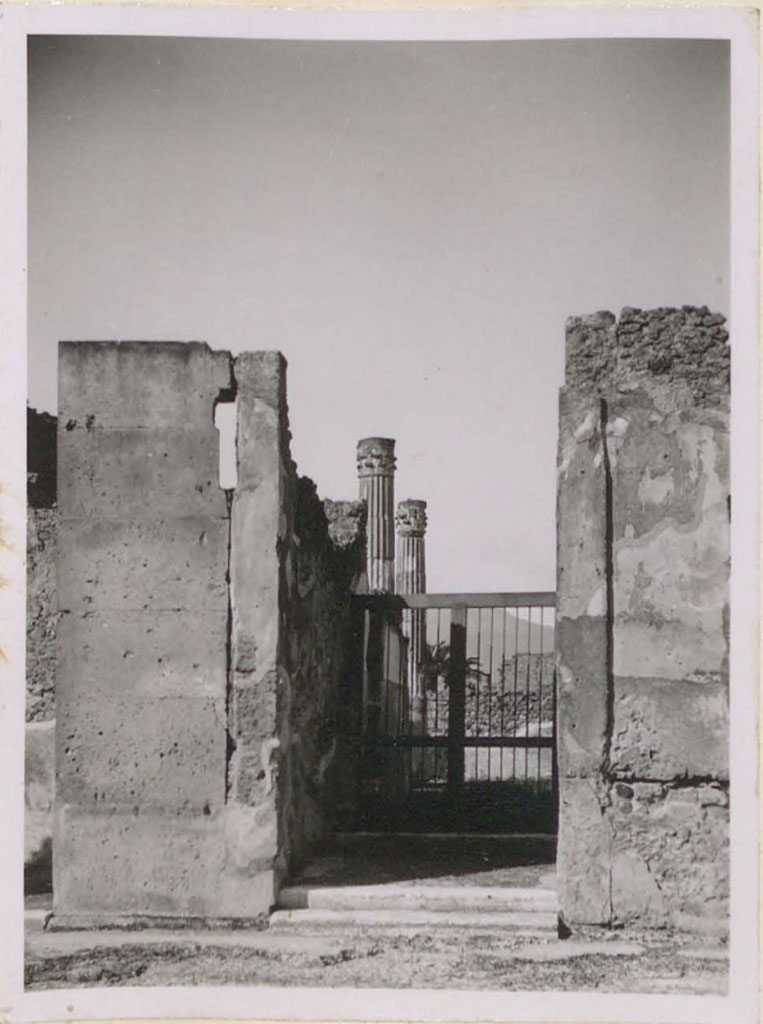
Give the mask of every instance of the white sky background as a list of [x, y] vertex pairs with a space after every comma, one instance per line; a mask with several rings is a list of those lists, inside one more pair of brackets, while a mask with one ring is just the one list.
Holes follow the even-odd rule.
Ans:
[[397, 498], [418, 497], [429, 501], [427, 560], [429, 591], [553, 589], [555, 568], [555, 472], [558, 387], [563, 383], [564, 320], [570, 314], [635, 306], [701, 304], [728, 313], [728, 45], [720, 41], [663, 40], [455, 43], [309, 43], [183, 39], [55, 37], [32, 40], [29, 69], [29, 402], [54, 412], [57, 339], [194, 339], [232, 350], [279, 347], [289, 359], [289, 398], [294, 457], [324, 497], [356, 497], [355, 441], [373, 433], [398, 439]]

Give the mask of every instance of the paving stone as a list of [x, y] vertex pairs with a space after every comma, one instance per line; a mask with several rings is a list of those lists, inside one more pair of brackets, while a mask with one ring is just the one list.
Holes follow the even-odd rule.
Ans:
[[407, 884], [382, 884], [359, 886], [290, 886], [280, 891], [279, 909], [368, 910], [421, 910], [469, 912], [530, 911], [556, 913], [557, 900], [555, 891], [539, 888], [417, 885]]
[[298, 909], [276, 911], [270, 917], [270, 928], [306, 927], [369, 927], [402, 928], [410, 927], [425, 928], [433, 927], [492, 928], [530, 934], [557, 933], [557, 913], [529, 911], [479, 912], [413, 910], [334, 910]]
[[132, 931], [114, 930], [56, 932], [42, 932], [42, 920], [32, 919], [27, 913], [26, 930], [26, 950], [28, 954], [49, 956], [70, 954], [95, 949], [164, 944], [230, 948], [313, 955], [317, 956], [335, 953], [347, 939], [344, 934], [325, 933], [321, 935], [239, 929], [224, 931], [201, 929], [149, 929]]

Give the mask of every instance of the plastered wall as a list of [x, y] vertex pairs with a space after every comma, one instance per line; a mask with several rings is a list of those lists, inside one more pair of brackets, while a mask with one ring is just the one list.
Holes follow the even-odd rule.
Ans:
[[[284, 874], [325, 831], [328, 800], [319, 780], [331, 778], [345, 627], [340, 598], [355, 561], [345, 545], [337, 554], [335, 583], [310, 590], [305, 581], [314, 549], [329, 563], [336, 551], [317, 498], [312, 532], [306, 528], [295, 468], [289, 454], [284, 359], [277, 353], [245, 353], [235, 358], [198, 343], [62, 343], [59, 362], [58, 481], [59, 506], [56, 767], [57, 784], [54, 841], [54, 920], [58, 926], [118, 919], [249, 919], [269, 910]], [[237, 484], [231, 492], [221, 489], [215, 405], [235, 398], [238, 407]], [[304, 653], [317, 637], [326, 656], [320, 667]], [[312, 778], [312, 802], [294, 798]]]
[[559, 866], [561, 908], [569, 923], [619, 923], [631, 921], [724, 931], [728, 905], [728, 794], [729, 362], [728, 336], [722, 317], [704, 308], [623, 310], [619, 320], [607, 312], [568, 321], [566, 383], [561, 393], [558, 474], [558, 570], [557, 627], [560, 801]]

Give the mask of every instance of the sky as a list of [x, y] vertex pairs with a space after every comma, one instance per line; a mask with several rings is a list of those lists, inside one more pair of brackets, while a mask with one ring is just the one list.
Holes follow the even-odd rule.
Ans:
[[292, 455], [325, 498], [356, 498], [355, 444], [362, 436], [379, 435], [397, 439], [396, 497], [428, 501], [427, 568], [429, 591], [552, 590], [555, 585], [555, 491], [558, 389], [564, 382], [564, 322], [569, 315], [633, 306], [701, 304], [729, 313], [729, 44], [710, 40], [584, 40], [446, 43], [296, 42], [79, 36], [33, 38], [29, 49], [29, 403], [56, 411], [56, 344], [59, 339], [203, 340], [219, 350], [280, 349], [287, 356]]

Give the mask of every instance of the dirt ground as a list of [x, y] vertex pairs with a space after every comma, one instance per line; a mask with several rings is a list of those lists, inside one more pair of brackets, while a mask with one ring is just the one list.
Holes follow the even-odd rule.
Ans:
[[[261, 930], [131, 931], [43, 931], [43, 921], [50, 908], [50, 897], [38, 896], [27, 899], [28, 916], [25, 979], [28, 990], [96, 986], [249, 985], [378, 988], [458, 988], [479, 990], [723, 994], [727, 987], [728, 959], [724, 943], [670, 931], [623, 931], [578, 927], [566, 941], [549, 934], [524, 935], [501, 928], [316, 926], [269, 929], [264, 918]], [[360, 885], [373, 883], [555, 887], [554, 843], [543, 836], [516, 844], [469, 837], [462, 842], [380, 837], [357, 845], [349, 842], [314, 863], [292, 881], [313, 886]]]
[[310, 930], [174, 931], [43, 932], [39, 915], [28, 930], [24, 981], [29, 990], [103, 986], [252, 985], [330, 987], [453, 988], [473, 989], [718, 994], [726, 992], [728, 963], [724, 945], [699, 941], [697, 937], [664, 931], [628, 932], [579, 927], [568, 940], [508, 933], [504, 929], [412, 928], [315, 928]]
[[[703, 947], [685, 937], [661, 933], [622, 936], [617, 933], [575, 934], [564, 951], [562, 942], [534, 940], [492, 932], [424, 929], [405, 932], [393, 930], [368, 934], [358, 930], [338, 935], [328, 932], [307, 936], [277, 936], [263, 931], [260, 941], [248, 942], [239, 937], [186, 936], [147, 941], [147, 936], [131, 935], [134, 941], [111, 944], [104, 935], [89, 935], [88, 945], [68, 952], [29, 948], [24, 979], [29, 990], [69, 987], [197, 985], [250, 985], [340, 987], [444, 988], [665, 993], [722, 994], [726, 991], [728, 963], [723, 949]], [[273, 937], [301, 942], [269, 941]]]

